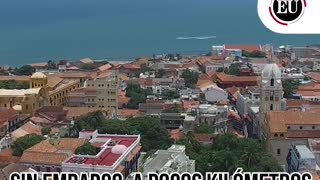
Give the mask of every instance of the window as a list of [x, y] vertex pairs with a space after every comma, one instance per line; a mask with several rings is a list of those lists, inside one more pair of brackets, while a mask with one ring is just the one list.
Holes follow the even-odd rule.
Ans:
[[274, 96], [270, 96], [270, 101], [273, 101], [274, 100]]
[[273, 87], [274, 85], [274, 81], [275, 83], [274, 78], [271, 78], [270, 85], [271, 86]]
[[273, 104], [270, 104], [270, 111], [273, 111]]
[[280, 137], [284, 137], [284, 136], [281, 132]]
[[278, 137], [278, 134], [276, 133], [275, 132], [274, 137]]
[[277, 154], [280, 155], [281, 154], [281, 150], [279, 149], [277, 149]]
[[289, 126], [287, 127], [288, 131], [291, 127]]
[[315, 129], [315, 126], [312, 126], [312, 129]]
[[303, 128], [302, 126], [299, 127], [301, 131]]
[[47, 167], [46, 170], [46, 172], [51, 172], [51, 171], [50, 167]]

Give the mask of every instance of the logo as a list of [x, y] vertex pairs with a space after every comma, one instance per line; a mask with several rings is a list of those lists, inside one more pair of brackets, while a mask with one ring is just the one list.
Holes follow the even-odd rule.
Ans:
[[274, 21], [282, 25], [284, 25], [286, 26], [293, 23], [297, 22], [303, 15], [307, 4], [306, 5], [306, 0], [272, 0], [270, 6], [269, 5], [269, 10], [270, 14]]

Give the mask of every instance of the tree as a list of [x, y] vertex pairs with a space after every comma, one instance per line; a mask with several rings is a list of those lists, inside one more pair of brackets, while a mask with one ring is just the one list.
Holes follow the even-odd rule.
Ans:
[[48, 64], [48, 69], [56, 69], [57, 67], [57, 65], [54, 61], [50, 60], [46, 63]]
[[0, 81], [0, 89], [27, 89], [29, 88], [29, 84], [28, 82], [24, 82], [20, 83], [14, 80], [10, 80], [6, 81]]
[[140, 103], [144, 103], [146, 101], [147, 97], [147, 96], [152, 94], [152, 91], [149, 89], [142, 89], [139, 85], [133, 84], [128, 84], [127, 88], [126, 89], [126, 96], [129, 97], [130, 97], [130, 99], [127, 105], [127, 108], [132, 109], [138, 109]]
[[161, 112], [165, 113], [181, 113], [181, 109], [179, 108], [177, 104], [174, 104], [174, 106], [172, 108], [166, 109]]
[[160, 69], [156, 71], [155, 76], [156, 78], [160, 78], [164, 77], [166, 73], [164, 69]]
[[27, 135], [26, 135], [17, 139], [12, 145], [13, 153], [14, 156], [21, 156], [24, 151], [29, 148], [39, 143], [45, 139], [44, 137], [34, 134], [29, 134]]
[[279, 165], [264, 148], [261, 143], [256, 140], [250, 139], [251, 138], [237, 139], [233, 134], [219, 135], [214, 138], [212, 146], [194, 143], [194, 140], [191, 132], [186, 138], [178, 141], [177, 144], [182, 144], [186, 146], [186, 154], [192, 159], [196, 160], [196, 170], [202, 173], [209, 172], [232, 172], [238, 167], [244, 168], [244, 171], [251, 172], [275, 172], [283, 170]]
[[213, 128], [206, 124], [202, 124], [200, 125], [195, 127], [194, 132], [197, 133], [214, 133], [214, 129]]
[[255, 51], [250, 52], [246, 51], [242, 51], [242, 56], [246, 57], [257, 58], [262, 58], [266, 57], [266, 53], [263, 53], [265, 52], [255, 50]]
[[225, 69], [224, 73], [225, 72], [227, 74], [239, 76], [240, 74], [240, 68], [239, 70], [240, 66], [240, 63], [234, 63], [230, 65], [228, 69]]
[[195, 83], [196, 84], [198, 80], [199, 74], [198, 72], [192, 71], [189, 69], [187, 69], [182, 72], [182, 76], [181, 76], [185, 81], [185, 86], [189, 88], [191, 88], [195, 87]]
[[164, 98], [170, 100], [180, 98], [180, 96], [179, 91], [175, 90], [167, 90], [163, 92], [162, 95]]
[[78, 132], [84, 129], [96, 129], [101, 127], [105, 119], [102, 112], [100, 111], [95, 111], [79, 117], [75, 119], [74, 129], [78, 131]]
[[13, 74], [18, 75], [31, 75], [35, 72], [35, 68], [29, 65], [25, 65], [19, 68], [16, 68], [13, 72]]
[[287, 79], [283, 80], [282, 79], [282, 84], [284, 93], [284, 97], [287, 98], [288, 98], [292, 97], [293, 93], [294, 90], [297, 89], [300, 84], [301, 83], [297, 80]]
[[93, 145], [90, 144], [92, 143], [86, 142], [81, 146], [79, 147], [75, 150], [75, 154], [80, 155], [95, 155], [97, 154], [96, 149]]
[[199, 100], [201, 104], [203, 104], [207, 103], [207, 101], [204, 93], [201, 93], [199, 97]]
[[148, 151], [160, 149], [164, 149], [168, 148], [171, 144], [172, 143], [169, 137], [168, 131], [160, 125], [160, 120], [156, 118], [146, 117], [139, 117], [137, 118], [129, 118], [125, 121], [115, 120], [111, 120], [105, 121], [101, 128], [99, 132], [101, 133], [122, 134], [140, 134], [141, 136], [141, 143], [144, 151], [148, 152]]
[[91, 71], [96, 69], [96, 65], [92, 64], [82, 64], [80, 67], [81, 70], [90, 71]]
[[43, 136], [46, 135], [47, 135], [51, 132], [51, 128], [47, 126], [41, 128], [41, 132]]

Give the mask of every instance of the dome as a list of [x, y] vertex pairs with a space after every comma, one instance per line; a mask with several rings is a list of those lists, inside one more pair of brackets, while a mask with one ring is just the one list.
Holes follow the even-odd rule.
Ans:
[[114, 154], [123, 154], [127, 149], [128, 148], [124, 145], [114, 145], [116, 146], [112, 147], [111, 152]]
[[272, 76], [275, 80], [281, 79], [281, 71], [277, 64], [273, 64], [275, 63], [271, 64], [267, 64], [262, 71], [262, 80], [267, 80], [271, 79]]
[[37, 72], [35, 73], [30, 77], [33, 78], [40, 79], [48, 77], [43, 73], [41, 72]]

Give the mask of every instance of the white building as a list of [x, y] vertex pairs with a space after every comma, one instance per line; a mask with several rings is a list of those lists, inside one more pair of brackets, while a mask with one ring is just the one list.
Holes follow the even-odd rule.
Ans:
[[146, 177], [149, 172], [155, 172], [159, 173], [164, 172], [170, 173], [175, 172], [180, 173], [187, 172], [191, 173], [195, 172], [195, 160], [190, 160], [188, 156], [185, 153], [185, 146], [179, 145], [173, 145], [167, 150], [159, 150], [152, 155], [152, 156], [147, 159], [143, 166], [143, 173]]
[[96, 172], [100, 173], [107, 172], [111, 173], [118, 172], [122, 173], [126, 177], [131, 173], [137, 171], [138, 167], [138, 160], [140, 156], [140, 152], [141, 148], [140, 143], [140, 135], [125, 135], [103, 134], [98, 134], [97, 130], [95, 131], [84, 131], [79, 133], [79, 138], [83, 138], [89, 140], [89, 142], [99, 150], [96, 155], [73, 155], [62, 163], [62, 172], [74, 172], [78, 173], [85, 172]]

